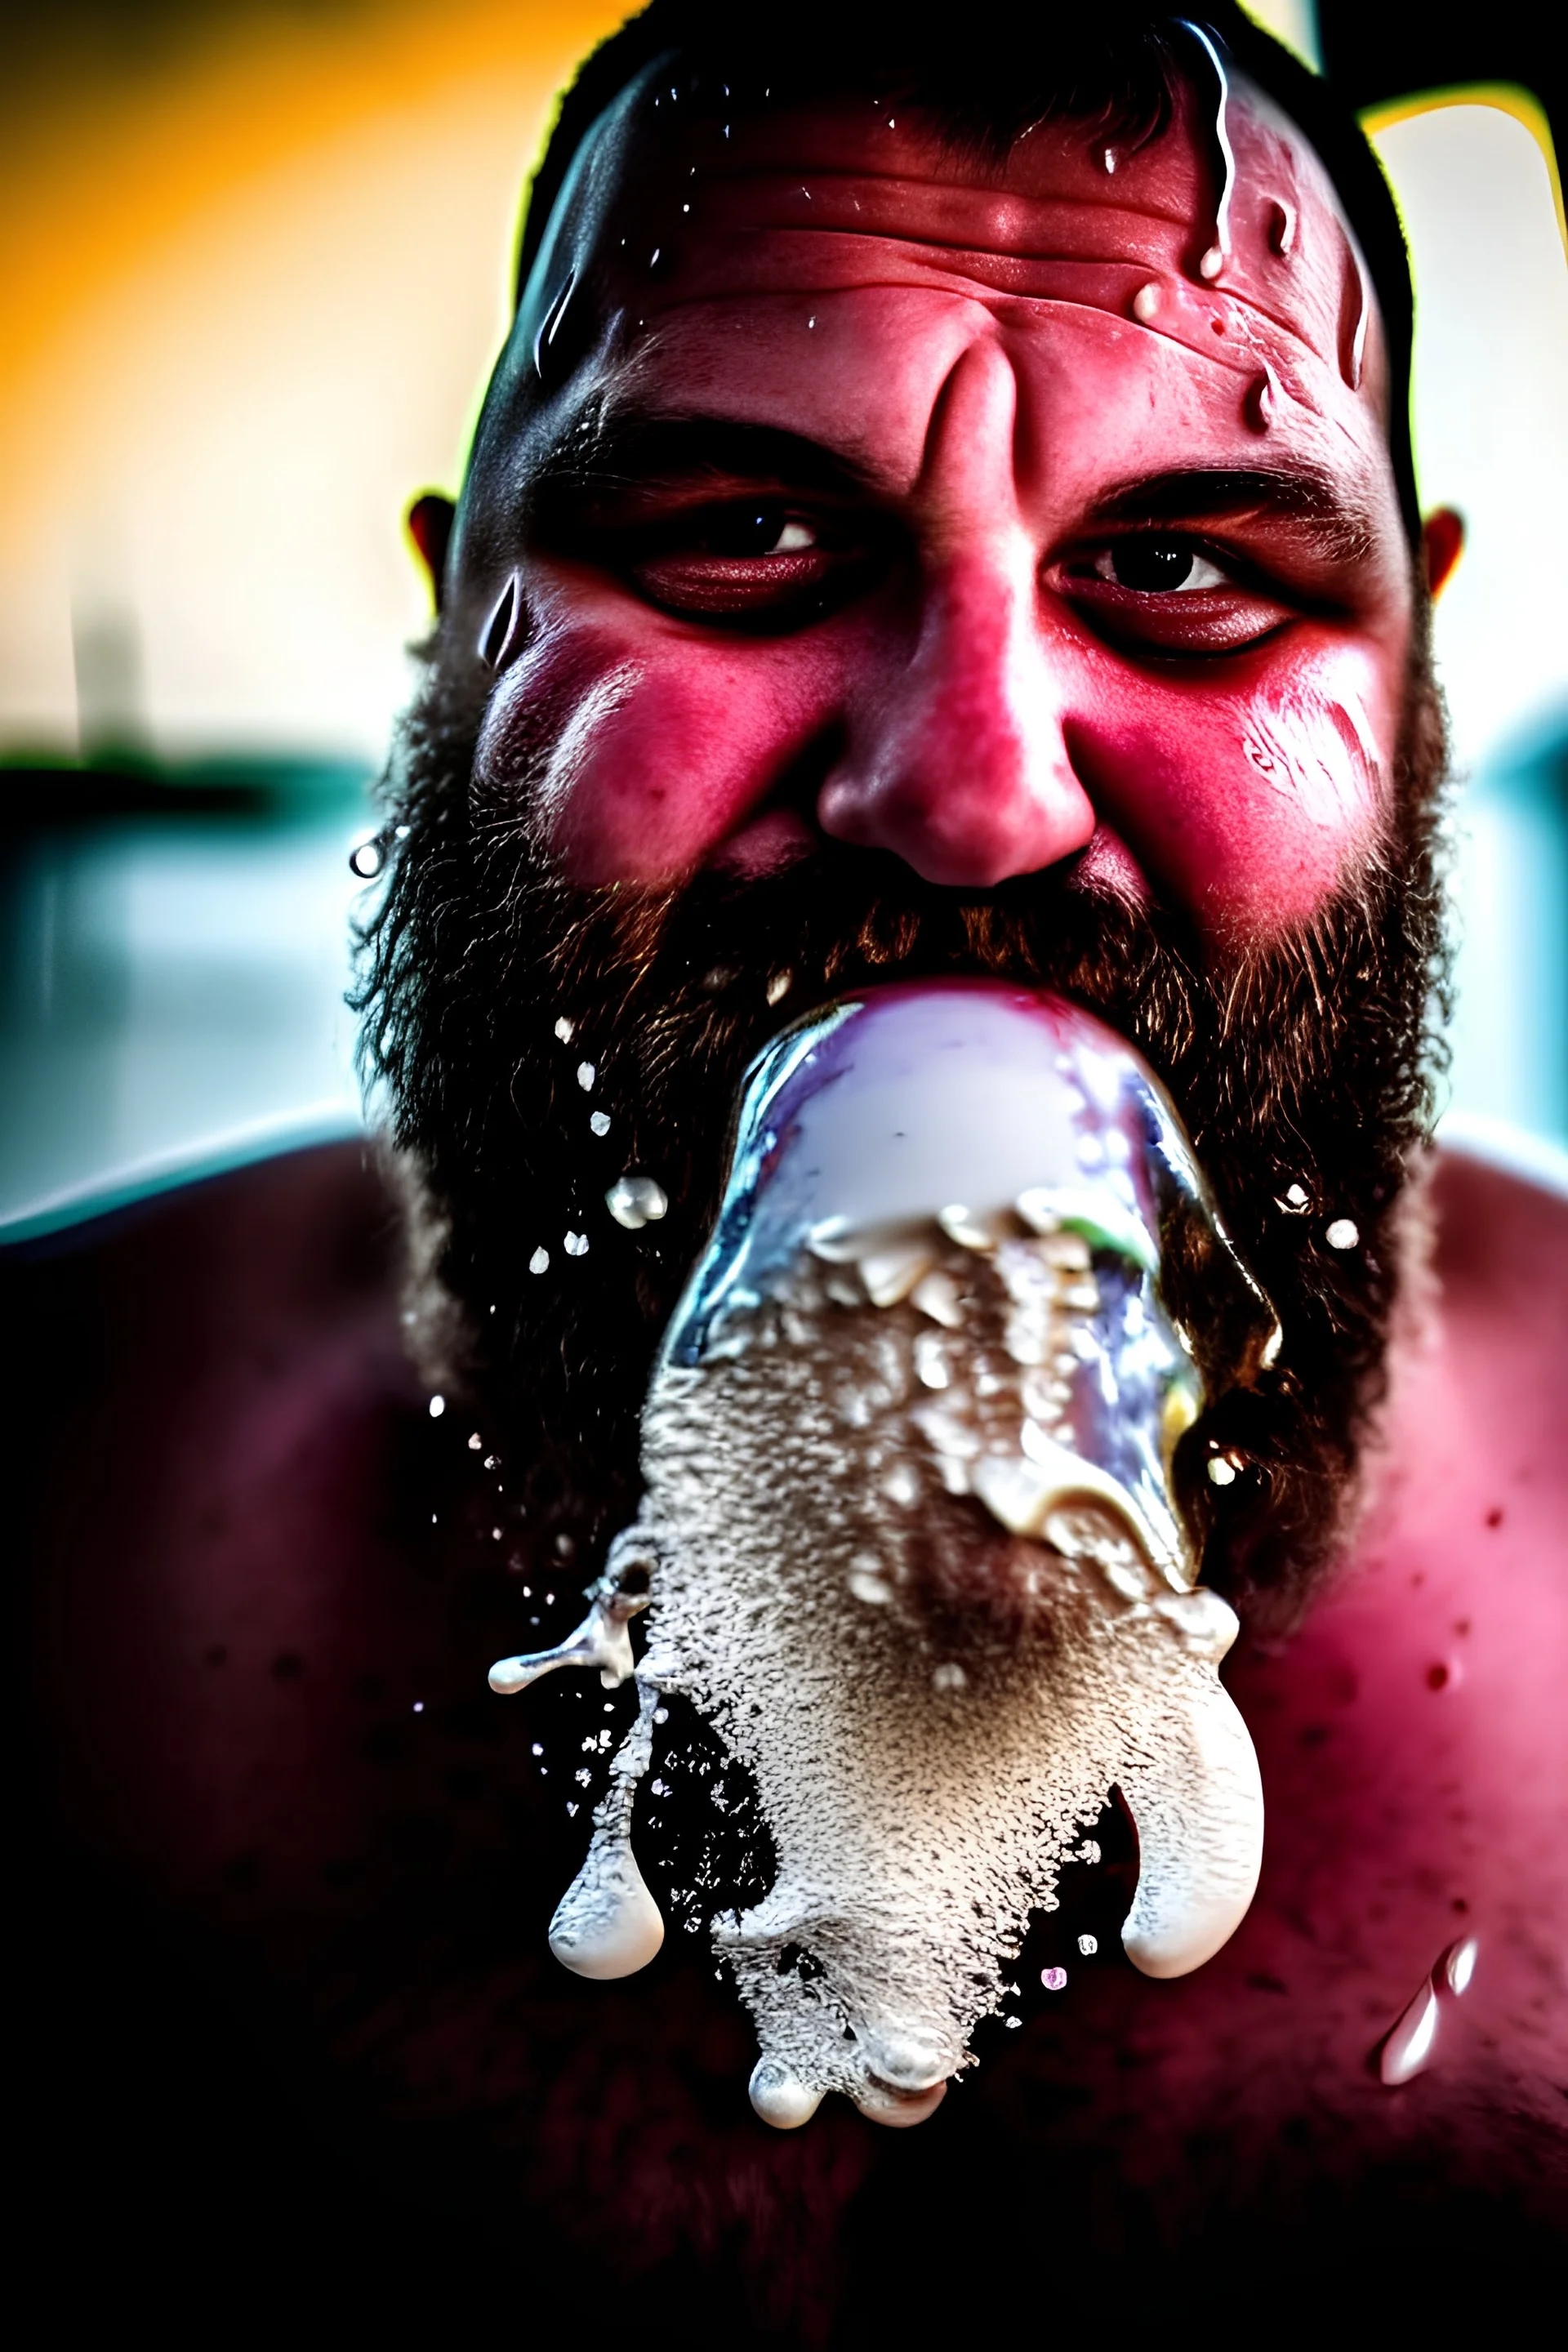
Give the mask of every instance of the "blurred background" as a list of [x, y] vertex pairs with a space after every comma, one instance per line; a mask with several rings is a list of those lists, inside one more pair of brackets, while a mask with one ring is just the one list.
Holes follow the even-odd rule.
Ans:
[[[0, 536], [0, 1239], [39, 1234], [175, 1180], [357, 1128], [347, 986], [353, 847], [429, 604], [401, 518], [420, 488], [456, 488], [483, 383], [505, 331], [518, 198], [574, 61], [626, 12], [605, 0], [55, 0], [6, 14], [0, 87], [0, 282], [6, 291], [0, 400], [6, 473]], [[1423, 500], [1462, 509], [1470, 541], [1436, 625], [1459, 773], [1454, 887], [1460, 943], [1448, 1130], [1562, 1181], [1568, 1149], [1568, 293], [1547, 12], [1498, 5], [1484, 26], [1450, 24], [1422, 6], [1260, 0], [1258, 14], [1362, 106], [1406, 222], [1419, 301], [1414, 412]]]

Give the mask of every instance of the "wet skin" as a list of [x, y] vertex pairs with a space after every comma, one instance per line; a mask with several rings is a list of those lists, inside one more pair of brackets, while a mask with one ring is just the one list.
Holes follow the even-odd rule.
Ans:
[[[491, 805], [527, 796], [550, 852], [574, 882], [674, 881], [706, 863], [757, 873], [828, 836], [900, 856], [930, 881], [973, 888], [1058, 865], [1183, 912], [1215, 944], [1239, 945], [1310, 912], [1376, 838], [1385, 813], [1412, 625], [1411, 564], [1386, 450], [1382, 336], [1320, 165], [1260, 98], [1230, 105], [1237, 166], [1224, 258], [1208, 275], [1218, 182], [1196, 117], [1115, 163], [1074, 127], [1042, 125], [1000, 166], [965, 165], [913, 122], [889, 124], [868, 102], [674, 137], [626, 130], [619, 175], [560, 209], [486, 415], [450, 567], [457, 612], [499, 661], [476, 786]], [[542, 388], [533, 354], [542, 326], [546, 378], [558, 351], [575, 360], [559, 384]], [[574, 432], [586, 411], [603, 417], [586, 458]], [[522, 606], [503, 637], [515, 566]]]

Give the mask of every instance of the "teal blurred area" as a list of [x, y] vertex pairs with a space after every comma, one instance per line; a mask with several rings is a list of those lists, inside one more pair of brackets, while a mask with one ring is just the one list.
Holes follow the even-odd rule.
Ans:
[[0, 768], [0, 1240], [32, 1239], [184, 1181], [302, 1145], [353, 1135], [363, 1124], [353, 1066], [353, 1018], [347, 1006], [352, 914], [366, 886], [349, 869], [350, 850], [372, 829], [366, 771], [353, 762], [276, 759], [207, 762], [176, 770], [139, 761], [88, 768]]
[[1568, 701], [1514, 735], [1484, 761], [1457, 805], [1452, 878], [1456, 944], [1451, 1109], [1445, 1127], [1451, 1137], [1520, 1160], [1531, 1141], [1547, 1148], [1542, 1172], [1552, 1175], [1551, 1155], [1568, 1155]]

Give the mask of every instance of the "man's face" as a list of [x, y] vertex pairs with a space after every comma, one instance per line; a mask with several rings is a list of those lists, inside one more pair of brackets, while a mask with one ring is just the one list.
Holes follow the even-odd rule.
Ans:
[[542, 255], [526, 325], [576, 276], [540, 348], [573, 356], [564, 380], [543, 390], [526, 331], [488, 411], [458, 545], [457, 606], [479, 638], [515, 568], [521, 597], [478, 744], [476, 793], [498, 808], [525, 782], [536, 842], [570, 885], [677, 884], [704, 868], [762, 877], [830, 840], [892, 855], [929, 883], [973, 891], [1052, 867], [1181, 919], [1221, 957], [1308, 919], [1373, 848], [1386, 815], [1412, 627], [1408, 555], [1387, 450], [1380, 330], [1321, 165], [1260, 97], [1231, 102], [1235, 188], [1216, 238], [1217, 151], [1194, 100], [1161, 138], [1118, 152], [1078, 123], [1043, 123], [998, 164], [966, 161], [917, 123], [861, 100], [732, 125], [675, 122], [644, 93], [611, 138], [616, 166], [566, 205]]
[[[978, 972], [1077, 998], [1136, 1045], [1172, 1090], [1240, 1250], [1281, 1314], [1285, 1349], [1237, 1421], [1213, 1432], [1257, 1463], [1256, 1478], [1189, 1505], [1221, 1589], [1285, 1591], [1328, 1553], [1388, 1326], [1399, 1184], [1428, 1112], [1430, 987], [1441, 956], [1430, 844], [1442, 749], [1387, 442], [1382, 332], [1321, 164], [1260, 97], [1232, 98], [1227, 201], [1212, 119], [1191, 99], [1142, 147], [1047, 121], [987, 163], [864, 100], [721, 123], [643, 88], [593, 138], [555, 215], [485, 412], [450, 557], [444, 617], [393, 769], [399, 845], [366, 975], [367, 1051], [420, 1175], [439, 1287], [465, 1309], [460, 1360], [516, 1469], [531, 1462], [576, 1542], [609, 1530], [637, 1489], [637, 1425], [652, 1351], [716, 1212], [730, 1117], [747, 1062], [788, 1019], [878, 981]], [[633, 1234], [613, 1222], [605, 1190], [627, 1171], [660, 1183], [668, 1218]]]

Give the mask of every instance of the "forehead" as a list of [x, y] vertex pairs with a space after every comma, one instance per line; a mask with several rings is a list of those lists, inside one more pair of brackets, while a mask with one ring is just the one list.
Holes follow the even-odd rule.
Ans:
[[[855, 97], [724, 122], [694, 117], [647, 85], [630, 93], [590, 142], [552, 222], [525, 294], [505, 373], [530, 415], [590, 391], [632, 391], [640, 405], [779, 424], [827, 438], [895, 478], [916, 464], [935, 389], [977, 332], [1001, 341], [1018, 377], [1024, 433], [1099, 423], [1099, 439], [1174, 440], [1201, 430], [1208, 454], [1256, 461], [1265, 440], [1335, 471], [1387, 469], [1383, 341], [1363, 263], [1322, 166], [1301, 134], [1256, 89], [1232, 89], [1225, 104], [1215, 86], [1180, 89], [1166, 130], [1139, 144], [1073, 121], [1043, 121], [997, 159], [944, 138], [928, 119]], [[568, 381], [549, 383], [554, 340], [577, 355]]]

